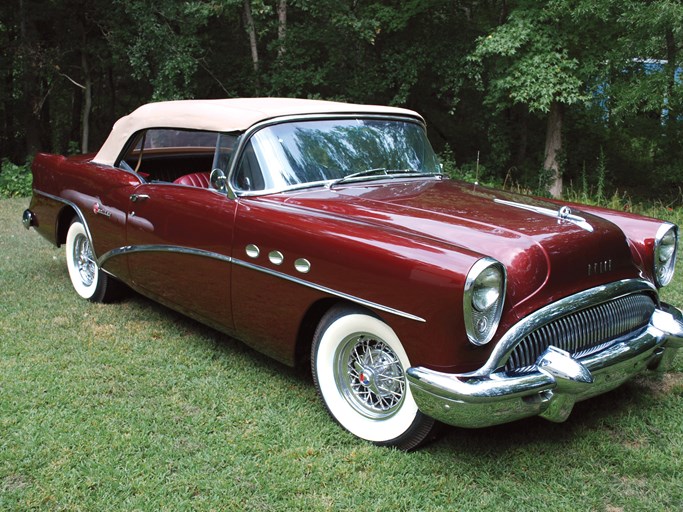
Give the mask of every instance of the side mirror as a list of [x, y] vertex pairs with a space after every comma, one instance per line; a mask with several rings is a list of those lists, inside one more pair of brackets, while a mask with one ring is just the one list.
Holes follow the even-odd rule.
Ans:
[[223, 193], [228, 193], [227, 181], [227, 177], [223, 171], [218, 168], [214, 168], [211, 172], [210, 177], [210, 181], [211, 187]]

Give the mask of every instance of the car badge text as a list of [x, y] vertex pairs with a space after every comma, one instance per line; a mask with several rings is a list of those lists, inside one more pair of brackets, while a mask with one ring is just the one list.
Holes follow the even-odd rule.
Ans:
[[588, 264], [588, 276], [604, 274], [612, 270], [612, 259], [591, 263]]
[[93, 206], [93, 211], [95, 214], [102, 215], [106, 217], [111, 217], [111, 212], [110, 212], [102, 207], [99, 203], [95, 203]]

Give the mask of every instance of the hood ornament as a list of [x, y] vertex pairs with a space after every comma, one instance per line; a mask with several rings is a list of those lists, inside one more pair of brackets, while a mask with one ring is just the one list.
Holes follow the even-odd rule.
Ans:
[[589, 232], [593, 232], [593, 228], [584, 218], [574, 214], [569, 206], [563, 206], [558, 210], [554, 210], [547, 208], [536, 206], [510, 201], [502, 200], [495, 197], [494, 202], [522, 209], [546, 216], [557, 218], [559, 223], [565, 221], [570, 222]]
[[570, 217], [572, 213], [571, 208], [567, 206], [564, 206], [559, 209], [558, 213], [558, 217], [561, 219], [565, 220], [569, 218]]

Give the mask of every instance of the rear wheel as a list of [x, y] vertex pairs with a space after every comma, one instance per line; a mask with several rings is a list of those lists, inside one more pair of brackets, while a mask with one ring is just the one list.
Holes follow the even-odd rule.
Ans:
[[66, 258], [69, 275], [75, 291], [83, 298], [95, 302], [109, 302], [118, 296], [119, 288], [118, 283], [99, 268], [94, 256], [90, 240], [83, 224], [79, 219], [74, 219], [69, 228], [66, 239]]
[[434, 424], [434, 420], [419, 411], [410, 391], [405, 372], [410, 365], [407, 355], [394, 331], [383, 321], [360, 310], [341, 306], [332, 310], [323, 317], [315, 335], [312, 350], [312, 370], [316, 387], [331, 416], [342, 426], [356, 436], [381, 445], [394, 446], [407, 450], [415, 448], [427, 438]]

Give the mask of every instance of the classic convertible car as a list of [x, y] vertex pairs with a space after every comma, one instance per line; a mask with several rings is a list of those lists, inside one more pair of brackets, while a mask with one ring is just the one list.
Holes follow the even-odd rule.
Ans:
[[639, 372], [667, 370], [683, 341], [683, 313], [659, 299], [658, 290], [673, 279], [679, 233], [676, 225], [625, 213], [528, 197], [447, 179], [427, 139], [423, 118], [406, 109], [308, 100], [263, 98], [161, 102], [145, 105], [118, 121], [98, 154], [68, 157], [39, 153], [33, 162], [34, 194], [22, 221], [57, 246], [65, 245], [68, 271], [77, 294], [92, 301], [112, 300], [123, 283], [146, 296], [224, 332], [289, 365], [311, 364], [314, 383], [331, 417], [354, 435], [378, 444], [412, 449], [426, 439], [436, 421], [463, 427], [483, 427], [537, 415], [558, 422], [566, 420], [575, 402], [612, 390]]

